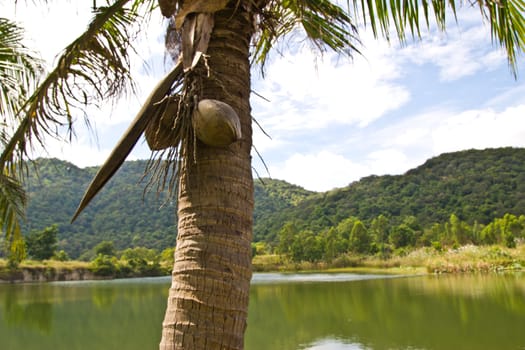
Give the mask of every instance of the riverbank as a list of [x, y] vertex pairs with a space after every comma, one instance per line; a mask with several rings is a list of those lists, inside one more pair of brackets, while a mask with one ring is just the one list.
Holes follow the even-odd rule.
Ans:
[[11, 283], [23, 283], [40, 282], [63, 281], [92, 280], [104, 278], [102, 276], [98, 276], [93, 272], [89, 263], [77, 261], [68, 261], [64, 262], [51, 260], [41, 261], [25, 261], [14, 269], [9, 269], [5, 261], [0, 260], [0, 283], [4, 282]]
[[[432, 248], [421, 248], [396, 256], [385, 259], [375, 256], [344, 255], [330, 262], [293, 262], [280, 255], [256, 255], [253, 259], [253, 272], [309, 272], [313, 271], [362, 273], [377, 274], [400, 274], [453, 273], [516, 271], [525, 271], [525, 244], [521, 244], [514, 248], [507, 248], [499, 246], [477, 246], [469, 245], [453, 249], [438, 251]], [[43, 261], [23, 261], [16, 270], [9, 270], [5, 261], [0, 259], [0, 283], [39, 282], [82, 280], [94, 280], [130, 277], [148, 277], [161, 274], [152, 274], [150, 270], [143, 270], [142, 274], [136, 271], [132, 273], [102, 274], [90, 262], [49, 260]], [[165, 267], [163, 271], [162, 275], [169, 275], [169, 271]]]
[[484, 272], [511, 270], [525, 270], [525, 244], [521, 244], [514, 248], [507, 248], [499, 246], [480, 246], [468, 245], [459, 248], [440, 251], [429, 247], [419, 248], [402, 255], [392, 256], [386, 259], [374, 256], [345, 255], [335, 259], [331, 262], [293, 262], [281, 255], [263, 255], [255, 256], [253, 260], [253, 268], [255, 272], [265, 272], [278, 271], [282, 272], [299, 271], [343, 271], [361, 273], [381, 273], [404, 274], [439, 273]]
[[10, 269], [5, 260], [0, 259], [0, 283], [31, 283], [38, 282], [71, 281], [96, 280], [138, 277], [149, 277], [169, 275], [169, 270], [165, 268], [153, 266], [151, 269], [149, 264], [145, 263], [135, 269], [126, 265], [99, 265], [92, 262], [74, 261], [63, 261], [49, 260], [39, 261], [25, 260], [16, 269]]

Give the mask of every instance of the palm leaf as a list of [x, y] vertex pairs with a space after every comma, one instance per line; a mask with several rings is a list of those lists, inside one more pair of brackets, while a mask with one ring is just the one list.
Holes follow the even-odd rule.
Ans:
[[[447, 13], [451, 13], [456, 21], [457, 8], [463, 4], [462, 2], [433, 0], [390, 0], [387, 4], [386, 0], [353, 0], [354, 13], [361, 12], [364, 22], [370, 26], [375, 36], [382, 36], [389, 40], [391, 23], [392, 21], [399, 40], [403, 43], [407, 38], [407, 30], [413, 38], [419, 38], [422, 22], [428, 29], [432, 17], [439, 29], [444, 31], [447, 23]], [[517, 54], [523, 52], [525, 48], [525, 0], [478, 0], [474, 3], [469, 3], [469, 6], [478, 5], [483, 16], [490, 24], [493, 41], [502, 46], [506, 51], [509, 64], [515, 75], [517, 67], [516, 62]]]
[[480, 7], [487, 18], [489, 19], [491, 26], [492, 39], [501, 45], [506, 51], [509, 63], [515, 72], [517, 61], [516, 63], [517, 53], [525, 51], [525, 2], [522, 0], [504, 0], [498, 1], [490, 0], [486, 0], [485, 3], [480, 3]]
[[[42, 61], [21, 43], [23, 39], [23, 29], [7, 19], [0, 18], [0, 114], [7, 120], [13, 117], [23, 104], [34, 87], [42, 70]], [[7, 124], [3, 125], [2, 132], [7, 132], [6, 128]], [[9, 120], [10, 125], [14, 124], [14, 120]]]
[[357, 45], [359, 41], [353, 20], [343, 8], [327, 0], [286, 0], [282, 1], [272, 0], [259, 12], [258, 32], [255, 39], [255, 61], [263, 66], [269, 52], [280, 38], [301, 28], [309, 41], [317, 48], [323, 52], [328, 47], [336, 52], [351, 56], [353, 52], [359, 52]]
[[25, 215], [24, 210], [26, 203], [26, 194], [20, 182], [14, 177], [4, 170], [0, 175], [0, 224], [2, 229], [7, 237], [9, 242], [11, 237], [16, 237], [20, 232], [20, 221]]
[[[81, 112], [88, 104], [121, 96], [129, 87], [133, 88], [129, 68], [129, 50], [132, 49], [131, 41], [133, 37], [128, 28], [139, 18], [136, 3], [130, 10], [124, 7], [130, 0], [119, 0], [109, 7], [98, 7], [94, 17], [85, 32], [65, 48], [56, 66], [40, 84], [19, 111], [20, 122], [0, 156], [0, 166], [20, 162], [27, 156], [28, 148], [37, 143], [45, 148], [44, 136], [62, 138], [60, 130], [65, 127], [70, 138], [73, 131], [74, 111]], [[89, 121], [85, 115], [85, 122], [89, 125]]]
[[[42, 61], [34, 56], [22, 43], [23, 37], [23, 30], [15, 24], [4, 18], [0, 18], [0, 112], [5, 122], [0, 125], [0, 144], [5, 145], [10, 131], [9, 126], [16, 123], [16, 113], [21, 107], [34, 87], [42, 69]], [[21, 240], [20, 222], [24, 217], [24, 212], [26, 201], [26, 193], [17, 178], [18, 171], [13, 164], [11, 167], [3, 166], [0, 175], [0, 226], [10, 244]]]

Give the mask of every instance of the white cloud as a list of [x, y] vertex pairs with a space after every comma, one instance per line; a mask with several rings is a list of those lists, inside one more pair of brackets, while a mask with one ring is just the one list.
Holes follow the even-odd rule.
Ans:
[[369, 153], [364, 161], [370, 170], [369, 173], [378, 175], [393, 174], [399, 174], [404, 173], [408, 169], [418, 164], [419, 163], [414, 164], [414, 159], [409, 159], [405, 153], [398, 149], [381, 149]]
[[393, 59], [392, 52], [385, 42], [371, 42], [364, 52], [365, 57], [357, 56], [352, 60], [328, 53], [320, 57], [305, 48], [273, 60], [268, 66], [264, 80], [255, 80], [254, 90], [267, 98], [272, 102], [262, 102], [257, 97], [253, 99], [255, 116], [265, 128], [291, 131], [309, 129], [317, 129], [336, 123], [364, 126], [379, 118], [389, 111], [394, 110], [407, 103], [410, 97], [408, 90], [394, 80], [402, 76], [402, 71]]
[[309, 190], [316, 191], [325, 191], [337, 187], [343, 186], [368, 174], [369, 170], [364, 166], [353, 162], [338, 154], [327, 151], [319, 151], [318, 153], [308, 154], [302, 154], [296, 153], [289, 158], [282, 164], [270, 166], [270, 172], [273, 178], [284, 179], [292, 183], [298, 184]]
[[[2, 15], [13, 18], [24, 28], [28, 48], [37, 48], [43, 59], [51, 65], [61, 51], [65, 48], [65, 43], [69, 43], [81, 34], [86, 28], [91, 16], [90, 6], [92, 2], [54, 1], [50, 1], [46, 4], [39, 6], [34, 3], [28, 3], [21, 1], [7, 1], [2, 3]], [[60, 25], [53, 25], [55, 23]]]
[[470, 110], [445, 118], [436, 128], [432, 130], [432, 136], [433, 150], [437, 154], [465, 149], [475, 148], [479, 149], [512, 146], [518, 146], [525, 147], [525, 120], [523, 117], [525, 114], [525, 105], [521, 105], [516, 107], [510, 107], [499, 113], [491, 109]]

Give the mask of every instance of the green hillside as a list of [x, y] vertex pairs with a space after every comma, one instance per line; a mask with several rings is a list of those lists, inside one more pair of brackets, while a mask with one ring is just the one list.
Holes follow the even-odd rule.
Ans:
[[102, 240], [110, 240], [114, 242], [117, 249], [135, 246], [142, 246], [161, 250], [169, 246], [174, 246], [176, 234], [175, 213], [176, 207], [174, 203], [158, 197], [154, 192], [144, 194], [145, 183], [140, 181], [147, 161], [127, 161], [72, 225], [70, 221], [84, 191], [98, 169], [94, 167], [81, 169], [69, 163], [55, 159], [37, 159], [36, 164], [37, 173], [33, 171], [33, 167], [29, 167], [31, 175], [28, 182], [29, 200], [25, 232], [35, 229], [40, 230], [53, 224], [59, 224], [59, 249], [63, 249], [73, 257], [79, 256], [82, 252], [91, 248]]
[[[323, 193], [311, 192], [280, 180], [264, 179], [255, 181], [255, 218], [254, 235], [256, 241], [275, 242], [279, 231], [285, 223], [293, 221], [298, 228], [307, 228], [317, 232], [336, 225], [344, 219], [354, 216], [367, 223], [380, 214], [390, 217], [393, 222], [399, 221], [408, 216], [414, 216], [423, 225], [446, 221], [453, 212], [462, 220], [470, 223], [477, 222], [485, 224], [506, 213], [518, 215], [525, 213], [525, 149], [501, 148], [502, 149], [474, 150], [446, 154], [430, 159], [419, 167], [399, 176], [369, 176], [346, 187]], [[42, 229], [53, 224], [58, 224], [60, 241], [59, 248], [67, 251], [71, 257], [76, 257], [103, 240], [113, 240], [117, 249], [135, 246], [142, 246], [161, 250], [175, 244], [176, 229], [175, 218], [176, 204], [152, 193], [144, 194], [144, 184], [141, 179], [147, 161], [127, 161], [73, 225], [69, 222], [87, 185], [97, 171], [95, 167], [81, 169], [69, 163], [55, 159], [37, 159], [37, 173], [30, 167], [30, 176], [27, 186], [30, 199], [27, 212], [27, 220], [24, 229], [26, 233], [33, 229]]]
[[296, 220], [299, 226], [317, 230], [336, 225], [342, 220], [351, 216], [358, 217], [367, 224], [381, 213], [399, 222], [405, 216], [415, 216], [422, 225], [447, 221], [451, 214], [455, 214], [460, 219], [469, 223], [487, 224], [495, 218], [500, 217], [507, 213], [518, 215], [525, 214], [525, 149], [507, 148], [500, 149], [472, 150], [445, 154], [428, 160], [422, 165], [400, 176], [369, 176], [346, 187], [309, 197], [290, 210], [278, 214], [276, 225], [289, 221]]

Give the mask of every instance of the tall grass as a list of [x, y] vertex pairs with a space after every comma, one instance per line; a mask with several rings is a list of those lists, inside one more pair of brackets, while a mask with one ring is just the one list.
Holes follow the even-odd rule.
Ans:
[[525, 244], [521, 244], [514, 248], [507, 248], [500, 246], [480, 246], [468, 245], [453, 249], [442, 251], [427, 247], [415, 249], [402, 255], [394, 255], [386, 259], [376, 256], [343, 255], [330, 262], [293, 262], [283, 256], [275, 255], [267, 255], [255, 256], [253, 260], [254, 271], [278, 271], [337, 270], [346, 270], [374, 272], [419, 273], [419, 272], [438, 273], [485, 272], [507, 270], [525, 270]]

